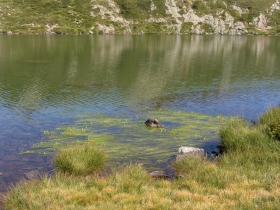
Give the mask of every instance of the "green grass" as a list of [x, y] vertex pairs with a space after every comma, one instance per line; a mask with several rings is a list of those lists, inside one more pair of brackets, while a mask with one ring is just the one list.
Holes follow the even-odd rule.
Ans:
[[116, 0], [116, 1], [120, 8], [121, 12], [122, 15], [127, 19], [133, 19], [140, 20], [147, 19], [149, 16], [147, 12], [148, 11], [150, 10], [150, 2], [148, 1], [130, 0]]
[[267, 125], [271, 124], [271, 123], [276, 121], [280, 119], [280, 107], [277, 107], [270, 109], [260, 117], [260, 124]]
[[112, 173], [99, 176], [95, 173], [85, 176], [75, 176], [59, 172], [51, 177], [43, 175], [41, 180], [23, 181], [12, 187], [3, 200], [5, 209], [113, 209], [219, 209], [278, 209], [280, 204], [279, 198], [280, 194], [280, 172], [279, 163], [280, 143], [269, 136], [265, 130], [266, 124], [279, 119], [280, 108], [273, 108], [260, 117], [260, 121], [253, 125], [240, 119], [231, 119], [221, 131], [221, 136], [225, 149], [222, 156], [217, 157], [215, 161], [211, 161], [206, 158], [189, 157], [174, 163], [174, 169], [177, 176], [174, 180], [156, 180], [151, 178], [142, 166], [134, 164], [128, 164], [112, 169]]
[[263, 125], [263, 129], [266, 130], [267, 134], [271, 137], [276, 140], [280, 140], [280, 107], [276, 107], [272, 109], [271, 109], [260, 118], [260, 124]]
[[183, 34], [191, 34], [192, 30], [192, 27], [193, 23], [187, 22], [188, 23], [183, 23], [181, 29], [180, 33], [181, 32]]
[[61, 150], [55, 157], [54, 159], [54, 163], [56, 168], [59, 172], [61, 172], [73, 175], [87, 175], [95, 173], [100, 171], [104, 166], [107, 158], [103, 151], [100, 150], [90, 144], [86, 144], [79, 147], [69, 148]]
[[214, 33], [214, 29], [213, 28], [210, 24], [204, 23], [201, 24], [201, 29], [203, 29], [205, 33]]

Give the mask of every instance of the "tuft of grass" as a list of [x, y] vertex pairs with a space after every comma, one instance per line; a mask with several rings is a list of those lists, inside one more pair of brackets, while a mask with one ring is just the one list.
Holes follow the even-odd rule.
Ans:
[[256, 127], [255, 128], [251, 128], [250, 124], [247, 122], [241, 119], [237, 119], [228, 123], [228, 125], [222, 128], [220, 132], [221, 139], [226, 151], [229, 152], [244, 152], [250, 150], [250, 148], [257, 145], [262, 146], [263, 146], [264, 140], [265, 138], [265, 142], [267, 141], [268, 137], [265, 133], [261, 132], [263, 131]]
[[142, 189], [143, 191], [142, 186], [144, 186], [148, 181], [149, 183], [150, 178], [144, 168], [143, 168], [139, 165], [131, 164], [130, 164], [120, 167], [111, 178], [110, 182], [117, 187], [117, 191], [123, 193], [133, 193], [131, 192], [139, 193]]
[[275, 139], [278, 140], [280, 140], [280, 119], [268, 125], [268, 132], [269, 136], [270, 136]]
[[213, 28], [210, 24], [204, 23], [203, 24], [202, 22], [201, 27], [204, 31], [206, 33], [214, 33], [214, 29]]
[[226, 182], [225, 178], [220, 175], [225, 174], [217, 168], [217, 163], [215, 162], [210, 162], [207, 158], [203, 157], [204, 158], [198, 157], [190, 157], [192, 156], [184, 158], [181, 160], [177, 161], [174, 163], [174, 167], [176, 172], [176, 176], [180, 179], [180, 177], [184, 179], [191, 180], [192, 180], [190, 183], [187, 183], [188, 189], [189, 189], [194, 192], [197, 192], [197, 187], [193, 188], [192, 183], [192, 181], [193, 181], [202, 186], [209, 189], [213, 188], [218, 189], [223, 189], [225, 186]]
[[193, 23], [189, 22], [186, 22], [182, 24], [181, 31], [179, 31], [183, 34], [186, 33], [187, 34], [191, 34], [192, 33], [192, 29]]
[[107, 159], [107, 157], [104, 152], [97, 148], [89, 144], [85, 144], [77, 148], [68, 148], [61, 151], [56, 155], [54, 159], [54, 163], [58, 171], [74, 175], [86, 175], [95, 173], [101, 170], [104, 166]]
[[268, 125], [280, 119], [280, 107], [274, 107], [270, 109], [260, 117], [259, 122], [264, 125]]
[[269, 111], [262, 115], [259, 121], [260, 121], [260, 125], [262, 125], [264, 130], [266, 130], [267, 134], [272, 138], [276, 140], [280, 140], [280, 107], [273, 107], [275, 108], [271, 108]]

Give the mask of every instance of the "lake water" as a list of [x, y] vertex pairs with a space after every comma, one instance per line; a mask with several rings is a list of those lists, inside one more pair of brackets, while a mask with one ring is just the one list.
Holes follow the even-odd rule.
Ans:
[[[52, 157], [56, 150], [49, 150], [59, 138], [59, 134], [89, 126], [99, 135], [114, 136], [105, 142], [112, 159], [125, 160], [138, 159], [140, 162], [149, 159], [148, 165], [164, 168], [167, 162], [174, 156], [181, 145], [202, 147], [208, 152], [216, 151], [219, 141], [217, 132], [220, 125], [219, 119], [237, 115], [253, 122], [270, 107], [280, 104], [280, 37], [200, 36], [155, 35], [133, 36], [2, 36], [0, 38], [0, 173], [0, 192], [6, 191], [8, 185], [21, 179], [26, 172], [37, 170], [43, 173], [52, 171]], [[144, 126], [144, 122], [147, 117], [158, 117], [167, 128], [155, 131]], [[64, 138], [63, 146], [68, 137], [73, 140], [80, 135], [72, 136], [67, 134]], [[50, 147], [38, 144], [39, 142], [52, 142]], [[127, 148], [122, 156], [118, 156], [122, 148]], [[86, 134], [92, 138], [94, 133]], [[46, 135], [54, 131], [55, 135]], [[81, 141], [86, 137], [78, 137]]]

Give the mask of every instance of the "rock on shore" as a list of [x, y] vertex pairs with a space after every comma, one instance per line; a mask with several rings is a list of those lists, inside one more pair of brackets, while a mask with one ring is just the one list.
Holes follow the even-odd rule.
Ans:
[[181, 159], [186, 157], [187, 156], [204, 157], [205, 155], [204, 149], [192, 147], [189, 147], [181, 146], [178, 151], [177, 158], [176, 156], [176, 161], [180, 160]]

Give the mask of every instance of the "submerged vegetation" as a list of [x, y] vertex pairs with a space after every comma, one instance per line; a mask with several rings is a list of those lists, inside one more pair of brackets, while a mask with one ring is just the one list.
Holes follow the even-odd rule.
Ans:
[[[4, 199], [5, 209], [183, 209], [278, 209], [280, 204], [280, 181], [280, 171], [279, 164], [280, 142], [269, 136], [267, 129], [271, 123], [279, 120], [280, 108], [272, 108], [253, 125], [241, 119], [235, 119], [230, 121], [222, 128], [220, 133], [224, 149], [224, 153], [213, 161], [203, 158], [194, 158], [190, 157], [174, 163], [174, 168], [177, 178], [173, 180], [153, 180], [141, 165], [129, 164], [114, 169], [112, 173], [100, 176], [94, 171], [86, 176], [76, 176], [66, 173], [57, 172], [54, 176], [42, 176], [41, 180], [24, 181], [13, 187]], [[87, 159], [80, 159], [81, 163]]]
[[[157, 110], [135, 116], [127, 116], [123, 117], [117, 116], [109, 116], [102, 114], [93, 114], [79, 117], [77, 121], [72, 125], [58, 127], [55, 131], [45, 131], [45, 137], [44, 141], [34, 145], [32, 149], [24, 152], [28, 154], [32, 153], [49, 154], [53, 153], [62, 148], [68, 145], [78, 145], [87, 142], [98, 146], [103, 149], [117, 162], [124, 162], [135, 161], [140, 162], [146, 165], [153, 165], [158, 162], [165, 162], [169, 160], [171, 156], [175, 155], [179, 147], [183, 145], [195, 146], [199, 146], [208, 141], [218, 141], [218, 131], [224, 123], [230, 119], [229, 117], [213, 116], [202, 114], [183, 112], [185, 111], [161, 110]], [[146, 126], [144, 122], [151, 116], [155, 117], [166, 127], [162, 128], [150, 128]]]

